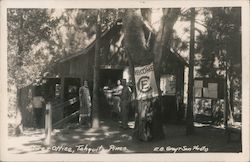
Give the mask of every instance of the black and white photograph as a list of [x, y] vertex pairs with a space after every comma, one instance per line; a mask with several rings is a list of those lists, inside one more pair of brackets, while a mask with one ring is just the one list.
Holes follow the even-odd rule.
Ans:
[[[27, 156], [29, 161], [54, 161], [58, 158], [64, 161], [85, 161], [87, 156], [89, 161], [96, 161], [95, 156], [100, 161], [127, 161], [126, 156], [136, 161], [151, 161], [162, 156], [161, 161], [174, 160], [192, 161], [186, 157], [207, 156], [203, 161], [249, 161], [249, 41], [245, 39], [249, 37], [249, 5], [249, 1], [240, 0], [238, 5], [233, 1], [227, 1], [222, 5], [204, 5], [186, 5], [184, 1], [175, 5], [160, 2], [149, 4], [145, 1], [138, 2], [133, 6], [120, 5], [124, 3], [108, 6], [109, 1], [96, 1], [97, 5], [84, 5], [87, 1], [79, 1], [75, 4], [66, 5], [64, 0], [61, 5], [57, 6], [60, 2], [53, 2], [53, 5], [40, 5], [42, 1], [33, 2], [29, 1], [24, 1], [26, 5], [16, 5], [22, 3], [2, 3], [1, 30], [5, 32], [1, 36], [1, 48], [3, 47], [5, 63], [1, 64], [2, 81], [1, 91], [6, 89], [6, 98], [1, 106], [1, 117], [6, 116], [1, 122], [1, 126], [5, 131], [6, 138], [1, 138], [0, 142], [5, 151], [0, 153], [0, 160], [23, 161]], [[82, 3], [83, 7], [75, 5]], [[104, 155], [103, 160], [99, 155]]]

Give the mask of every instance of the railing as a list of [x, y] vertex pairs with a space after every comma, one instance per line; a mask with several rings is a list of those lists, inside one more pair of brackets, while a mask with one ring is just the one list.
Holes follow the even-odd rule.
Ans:
[[48, 146], [52, 145], [51, 144], [51, 137], [52, 129], [68, 121], [79, 114], [79, 111], [77, 111], [62, 119], [53, 124], [52, 119], [52, 115], [53, 111], [60, 109], [62, 109], [67, 106], [69, 106], [75, 104], [78, 100], [78, 98], [76, 97], [65, 102], [54, 105], [53, 106], [51, 102], [49, 102], [46, 104], [45, 119], [45, 137], [44, 144]]

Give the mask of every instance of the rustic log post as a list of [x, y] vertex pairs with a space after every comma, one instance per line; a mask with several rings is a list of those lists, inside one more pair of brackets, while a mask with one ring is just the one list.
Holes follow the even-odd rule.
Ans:
[[48, 146], [52, 145], [51, 144], [51, 139], [52, 123], [52, 113], [51, 104], [49, 101], [46, 105], [45, 118], [45, 139], [44, 144]]
[[187, 135], [190, 135], [194, 133], [193, 116], [193, 105], [194, 97], [193, 93], [194, 89], [193, 85], [194, 85], [193, 81], [194, 69], [194, 56], [195, 48], [194, 50], [195, 38], [195, 8], [191, 8], [191, 18], [190, 35], [190, 51], [189, 66], [188, 83], [188, 100], [187, 115], [186, 132]]
[[100, 46], [101, 32], [102, 34], [101, 27], [101, 23], [102, 11], [100, 10], [98, 10], [97, 19], [96, 26], [97, 24], [96, 35], [95, 53], [94, 62], [94, 75], [93, 82], [94, 80], [93, 91], [93, 100], [92, 117], [92, 127], [95, 128], [99, 128], [100, 123], [99, 120], [99, 95], [98, 97], [99, 89], [100, 72], [99, 68], [100, 69], [99, 65], [100, 63]]

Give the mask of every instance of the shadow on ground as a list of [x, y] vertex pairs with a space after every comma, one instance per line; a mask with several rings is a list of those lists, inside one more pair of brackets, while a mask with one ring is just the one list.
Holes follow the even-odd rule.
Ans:
[[[200, 124], [196, 124], [194, 135], [186, 136], [185, 131], [185, 125], [164, 125], [165, 138], [161, 140], [155, 140], [148, 142], [143, 142], [133, 138], [133, 129], [124, 130], [120, 128], [118, 123], [114, 121], [101, 121], [101, 127], [98, 129], [80, 127], [76, 124], [69, 124], [63, 129], [54, 129], [52, 137], [52, 143], [51, 147], [46, 147], [43, 145], [44, 137], [44, 130], [26, 131], [24, 135], [19, 137], [9, 137], [9, 142], [10, 144], [8, 150], [11, 153], [23, 154], [26, 153], [76, 153], [80, 154], [85, 153], [154, 153], [167, 153], [196, 152], [241, 152], [241, 140], [235, 140], [228, 143], [223, 129], [219, 127], [213, 127], [209, 125]], [[134, 123], [130, 123], [132, 128]]]

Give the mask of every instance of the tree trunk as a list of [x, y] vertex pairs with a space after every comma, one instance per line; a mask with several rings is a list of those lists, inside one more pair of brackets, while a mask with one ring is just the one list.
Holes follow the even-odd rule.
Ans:
[[[124, 37], [126, 53], [128, 56], [131, 74], [135, 87], [136, 85], [134, 78], [134, 66], [141, 66], [146, 65], [152, 62], [153, 60], [153, 56], [147, 51], [146, 44], [145, 34], [143, 30], [144, 25], [142, 19], [141, 11], [138, 9], [128, 9], [126, 12], [126, 16], [124, 19], [124, 30], [125, 34]], [[145, 141], [152, 139], [152, 129], [150, 129], [150, 133], [146, 132], [145, 131], [147, 121], [145, 121], [146, 119], [146, 115], [149, 110], [149, 107], [152, 107], [152, 100], [150, 99], [145, 99], [147, 100], [142, 100], [136, 101], [135, 120], [134, 134], [136, 138]], [[158, 128], [162, 129], [159, 125]]]
[[[156, 33], [156, 38], [153, 50], [154, 58], [155, 75], [159, 93], [160, 95], [160, 103], [161, 101], [161, 96], [160, 83], [161, 71], [161, 67], [163, 59], [163, 54], [166, 55], [166, 59], [168, 59], [170, 48], [171, 38], [172, 40], [173, 27], [177, 20], [180, 13], [180, 9], [178, 8], [174, 8], [176, 9], [169, 8], [171, 9], [163, 9], [163, 15], [161, 19], [161, 23], [160, 28], [157, 34]], [[162, 103], [161, 106], [161, 111], [163, 111]], [[167, 62], [167, 60], [164, 61]]]
[[99, 62], [100, 50], [100, 46], [101, 28], [101, 12], [99, 9], [97, 17], [97, 23], [96, 38], [95, 51], [95, 55], [94, 62], [95, 60], [94, 69], [94, 75], [93, 82], [94, 80], [93, 91], [93, 102], [92, 119], [92, 127], [95, 128], [99, 128], [99, 77], [100, 79], [99, 72]]
[[[162, 21], [161, 29], [157, 35], [157, 39], [155, 45], [153, 49], [153, 53], [147, 48], [146, 39], [143, 29], [144, 25], [142, 19], [143, 14], [144, 16], [144, 20], [150, 24], [150, 13], [149, 9], [143, 10], [143, 12], [138, 11], [138, 9], [128, 9], [126, 16], [124, 19], [124, 26], [125, 38], [124, 36], [126, 52], [130, 61], [130, 66], [141, 66], [146, 65], [152, 62], [154, 63], [155, 71], [155, 75], [157, 75], [158, 79], [156, 79], [158, 90], [160, 91], [159, 86], [160, 88], [160, 76], [159, 72], [162, 55], [162, 52], [165, 52], [171, 38], [172, 30], [173, 26], [176, 21], [178, 17], [179, 9], [169, 9], [168, 12], [164, 12], [164, 16]], [[150, 106], [153, 110], [153, 114], [152, 133], [154, 138], [161, 138], [164, 136], [162, 123], [161, 120], [161, 106], [160, 97], [156, 97], [158, 98], [136, 101], [138, 102], [136, 110], [136, 116], [135, 131], [136, 137], [143, 140], [140, 136], [141, 136], [141, 131], [142, 129], [140, 124], [137, 123], [142, 123], [143, 118], [141, 111], [143, 111], [144, 107]], [[131, 74], [134, 78], [134, 70], [131, 70], [132, 74]], [[135, 67], [130, 67], [131, 69]]]
[[230, 62], [229, 75], [229, 89], [228, 87], [229, 91], [229, 123], [233, 124], [234, 123], [234, 119], [233, 115], [234, 111], [234, 88], [233, 81], [234, 77], [233, 76], [233, 72], [232, 67]]
[[190, 35], [190, 51], [189, 66], [188, 83], [188, 100], [187, 119], [186, 134], [189, 135], [193, 133], [194, 132], [193, 119], [193, 79], [194, 75], [193, 71], [194, 65], [194, 51], [195, 33], [195, 24], [194, 26], [195, 20], [195, 8], [191, 8], [191, 18]]
[[225, 76], [224, 91], [224, 127], [227, 132], [228, 124], [228, 106], [229, 108], [228, 99], [228, 64], [227, 53], [224, 55], [226, 55], [225, 58], [226, 56], [225, 62], [226, 60], [225, 65], [226, 63]]
[[[154, 62], [156, 71], [156, 75], [160, 74], [160, 70], [163, 59], [162, 58], [163, 54], [167, 55], [166, 59], [167, 58], [168, 58], [169, 53], [168, 50], [170, 49], [170, 45], [172, 37], [173, 31], [173, 27], [177, 20], [180, 13], [180, 9], [178, 8], [174, 8], [176, 9], [169, 8], [171, 9], [163, 9], [163, 16], [162, 16], [160, 28], [158, 33], [157, 33], [154, 47], [153, 51], [154, 55]], [[156, 77], [157, 78], [160, 76]]]
[[17, 90], [16, 99], [16, 119], [15, 128], [15, 132], [14, 132], [16, 136], [22, 135], [23, 133], [23, 127], [22, 118], [21, 107], [20, 103], [21, 103], [20, 99], [21, 95], [20, 91], [21, 92], [18, 88]]
[[[15, 135], [21, 135], [23, 132], [23, 127], [22, 118], [21, 107], [20, 102], [21, 104], [20, 98], [21, 92], [19, 88], [17, 87], [21, 87], [21, 86], [23, 83], [23, 81], [15, 76], [15, 80], [16, 92], [17, 93], [16, 96], [16, 116], [15, 131]], [[19, 27], [17, 44], [18, 48], [17, 55], [17, 60], [16, 64], [21, 70], [21, 66], [23, 65], [23, 49], [22, 36], [22, 31], [23, 33], [24, 23], [23, 14], [22, 11], [19, 17], [19, 22], [20, 26]], [[17, 70], [19, 70], [18, 68]]]

